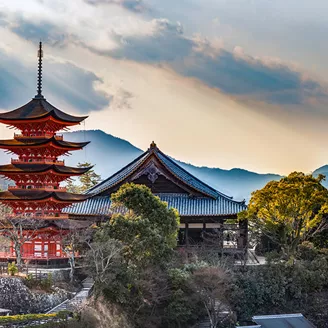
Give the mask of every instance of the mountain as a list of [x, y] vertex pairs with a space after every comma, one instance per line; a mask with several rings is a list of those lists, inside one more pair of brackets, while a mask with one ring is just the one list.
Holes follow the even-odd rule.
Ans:
[[67, 132], [63, 133], [65, 140], [77, 142], [91, 141], [83, 150], [72, 152], [72, 156], [64, 157], [65, 165], [74, 166], [81, 162], [89, 162], [95, 165], [94, 170], [104, 179], [108, 177], [133, 160], [143, 152], [142, 150], [134, 146], [129, 142], [106, 133], [100, 130], [88, 130], [82, 131]]
[[[89, 162], [93, 164], [96, 172], [101, 175], [102, 179], [105, 179], [139, 156], [143, 151], [125, 140], [115, 137], [100, 130], [88, 130], [84, 131], [65, 132], [64, 135], [65, 140], [80, 142], [85, 141], [91, 141], [91, 143], [81, 151], [72, 152], [72, 156], [64, 157], [66, 165], [74, 166], [81, 162]], [[234, 168], [230, 170], [226, 170], [218, 168], [200, 167], [174, 159], [177, 162], [185, 169], [214, 188], [238, 200], [244, 199], [249, 200], [251, 192], [261, 188], [268, 182], [272, 180], [279, 180], [282, 176], [275, 174], [261, 174], [238, 168]], [[4, 151], [0, 151], [0, 164], [5, 164], [10, 162], [11, 155], [6, 154]], [[312, 175], [325, 174], [328, 178], [328, 164], [314, 171]], [[8, 181], [0, 178], [0, 189], [7, 189]], [[323, 184], [328, 189], [328, 181], [324, 181]]]
[[323, 166], [315, 170], [312, 174], [314, 176], [319, 176], [317, 175], [322, 174], [326, 176], [326, 180], [322, 182], [322, 186], [323, 184], [327, 189], [328, 187], [328, 180], [327, 182], [328, 176], [328, 165], [324, 165], [326, 166]]
[[[68, 132], [64, 133], [65, 140], [74, 141], [92, 141], [84, 150], [74, 152], [72, 156], [65, 158], [66, 165], [75, 165], [79, 162], [90, 162], [95, 165], [95, 171], [104, 179], [108, 177], [130, 162], [143, 152], [141, 149], [137, 148], [130, 143], [122, 139], [115, 137], [100, 130], [82, 131]], [[268, 182], [272, 180], [279, 180], [281, 176], [274, 174], [260, 174], [241, 169], [236, 168], [229, 170], [225, 170], [217, 168], [199, 167], [176, 160], [182, 167], [211, 186], [224, 193], [233, 197], [238, 200], [244, 199], [248, 200], [252, 191], [262, 188]]]

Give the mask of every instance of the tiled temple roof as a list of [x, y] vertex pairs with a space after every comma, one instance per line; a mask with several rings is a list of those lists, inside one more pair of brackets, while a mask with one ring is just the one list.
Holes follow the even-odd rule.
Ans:
[[188, 193], [162, 193], [158, 194], [161, 200], [166, 201], [169, 207], [177, 208], [181, 216], [219, 216], [234, 215], [246, 209], [245, 201], [240, 202], [236, 201], [211, 187], [191, 174], [172, 159], [159, 150], [153, 142], [148, 150], [110, 177], [87, 191], [86, 194], [92, 197], [83, 202], [69, 206], [63, 212], [74, 215], [109, 215], [111, 211], [110, 193], [121, 183], [125, 181], [129, 181], [128, 177], [133, 177], [133, 175], [151, 156], [155, 156], [160, 163], [164, 166], [166, 170], [189, 189], [197, 192], [197, 197]]
[[63, 148], [79, 149], [85, 147], [90, 142], [71, 142], [62, 140], [58, 140], [54, 137], [50, 138], [38, 139], [27, 138], [27, 139], [20, 138], [19, 140], [17, 139], [10, 139], [0, 140], [0, 146], [1, 148], [10, 149], [14, 147], [19, 148], [26, 147], [24, 148], [38, 147], [47, 145], [52, 144], [56, 147]]
[[76, 175], [80, 175], [85, 173], [93, 167], [71, 167], [62, 165], [50, 164], [25, 163], [19, 164], [12, 164], [0, 165], [0, 173], [4, 174], [5, 173], [17, 174], [26, 173], [35, 173], [46, 172], [51, 170], [57, 173], [63, 174]]
[[186, 184], [191, 186], [196, 189], [214, 198], [218, 198], [219, 196], [223, 196], [231, 199], [231, 197], [224, 195], [200, 180], [184, 169], [176, 163], [176, 162], [166, 155], [159, 150], [157, 150], [157, 155], [160, 160], [166, 167], [170, 169], [173, 174], [185, 182]]
[[0, 192], [0, 201], [15, 201], [20, 200], [33, 201], [51, 199], [56, 199], [57, 201], [68, 202], [77, 202], [86, 200], [90, 196], [81, 194], [75, 194], [63, 191], [50, 191], [34, 189], [14, 189], [6, 191]]
[[[218, 216], [235, 215], [246, 209], [246, 205], [242, 202], [237, 202], [231, 199], [221, 196], [216, 199], [205, 197], [191, 197], [187, 194], [157, 194], [161, 200], [167, 202], [169, 208], [176, 208], [181, 216]], [[92, 197], [83, 202], [71, 205], [64, 210], [64, 213], [78, 215], [108, 215], [112, 213], [111, 208], [111, 202], [109, 196], [100, 196], [96, 197]]]
[[222, 196], [229, 199], [233, 198], [223, 194], [208, 185], [194, 176], [186, 170], [184, 169], [177, 163], [158, 149], [154, 143], [153, 147], [151, 146], [148, 150], [138, 157], [133, 161], [113, 175], [108, 178], [94, 187], [89, 190], [85, 193], [98, 195], [100, 193], [113, 187], [121, 182], [140, 167], [151, 155], [155, 155], [158, 160], [177, 178], [182, 181], [187, 185], [200, 192], [205, 195], [215, 198]]
[[54, 117], [59, 120], [65, 122], [79, 123], [87, 118], [87, 116], [79, 117], [73, 116], [62, 111], [58, 109], [52, 105], [43, 98], [34, 98], [29, 102], [20, 108], [4, 113], [0, 113], [0, 121], [5, 123], [7, 121], [12, 121], [35, 120], [40, 119], [45, 117], [50, 116]]
[[113, 175], [108, 178], [87, 191], [86, 193], [89, 194], [98, 194], [110, 188], [124, 180], [127, 176], [136, 170], [148, 157], [148, 151], [138, 157], [133, 161], [131, 163], [124, 167]]

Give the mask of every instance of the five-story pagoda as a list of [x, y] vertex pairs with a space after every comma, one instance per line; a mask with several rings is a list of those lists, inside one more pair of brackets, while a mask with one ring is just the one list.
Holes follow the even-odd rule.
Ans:
[[[24, 218], [48, 220], [68, 219], [62, 212], [62, 209], [76, 202], [84, 201], [89, 196], [78, 194], [68, 193], [65, 187], [61, 187], [60, 183], [68, 179], [72, 176], [78, 176], [88, 171], [91, 168], [77, 168], [65, 166], [64, 161], [57, 158], [61, 156], [69, 155], [70, 151], [82, 149], [88, 142], [79, 143], [64, 141], [62, 136], [56, 132], [81, 123], [86, 117], [78, 117], [66, 114], [49, 103], [42, 95], [42, 44], [40, 41], [38, 56], [38, 74], [37, 95], [27, 104], [12, 111], [0, 114], [0, 122], [21, 132], [16, 134], [12, 140], [0, 140], [0, 148], [19, 157], [11, 160], [11, 164], [0, 166], [0, 174], [11, 180], [15, 181], [15, 186], [10, 186], [7, 191], [0, 192], [0, 202], [8, 206], [12, 209], [11, 217], [19, 219]], [[54, 256], [64, 253], [54, 251]], [[47, 248], [46, 257], [51, 256]], [[38, 253], [37, 257], [41, 257], [45, 254]], [[38, 242], [43, 242], [41, 236]]]

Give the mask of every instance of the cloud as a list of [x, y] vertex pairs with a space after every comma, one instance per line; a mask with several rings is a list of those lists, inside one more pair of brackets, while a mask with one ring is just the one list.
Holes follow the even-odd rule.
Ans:
[[[111, 96], [97, 89], [97, 84], [103, 84], [102, 80], [93, 73], [85, 70], [70, 63], [66, 62], [61, 63], [53, 61], [44, 62], [43, 91], [44, 96], [55, 100], [57, 99], [62, 103], [66, 103], [76, 109], [77, 112], [86, 113], [96, 110], [100, 110], [108, 106], [111, 100]], [[0, 50], [0, 107], [4, 109], [9, 109], [23, 104], [29, 101], [36, 93], [36, 69], [34, 70], [25, 66], [15, 58], [10, 57]], [[54, 105], [57, 106], [54, 100]]]
[[[240, 101], [254, 100], [263, 103], [283, 105], [305, 105], [316, 100], [316, 104], [327, 101], [328, 93], [327, 89], [321, 82], [307, 76], [300, 70], [284, 62], [270, 58], [259, 58], [245, 54], [242, 48], [238, 47], [231, 51], [225, 49], [222, 40], [209, 40], [197, 34], [191, 38], [186, 37], [181, 24], [172, 22], [167, 19], [156, 19], [134, 22], [130, 27], [139, 27], [131, 31], [124, 28], [103, 28], [101, 37], [96, 43], [92, 37], [83, 37], [84, 28], [82, 24], [78, 35], [70, 32], [68, 28], [64, 33], [61, 28], [46, 22], [28, 21], [21, 18], [9, 26], [12, 31], [24, 38], [36, 40], [38, 35], [54, 46], [64, 46], [69, 42], [84, 47], [101, 56], [109, 56], [113, 58], [130, 60], [138, 62], [168, 67], [183, 76], [197, 79], [212, 88], [216, 88]], [[113, 0], [83, 0], [94, 5], [114, 3], [121, 5], [136, 4], [141, 1]], [[86, 31], [90, 33], [90, 25]]]
[[132, 36], [123, 38], [117, 37], [120, 41], [120, 47], [105, 53], [112, 57], [154, 64], [164, 64], [168, 65], [181, 75], [197, 79], [211, 87], [217, 88], [227, 94], [238, 97], [245, 96], [272, 104], [289, 105], [296, 105], [305, 104], [313, 98], [328, 101], [328, 89], [319, 82], [306, 76], [304, 73], [279, 60], [267, 58], [258, 58], [245, 54], [241, 48], [237, 47], [232, 51], [224, 50], [222, 42], [213, 42], [199, 36], [192, 38], [185, 38], [180, 23], [174, 24], [166, 20], [153, 20], [157, 31], [151, 36]]
[[55, 98], [62, 99], [82, 113], [88, 113], [92, 111], [99, 110], [109, 106], [112, 97], [104, 92], [97, 89], [97, 85], [101, 84], [104, 82], [92, 72], [85, 70], [70, 63], [63, 63], [52, 62], [46, 65], [44, 79], [46, 84], [48, 79], [47, 91]]
[[87, 3], [92, 5], [109, 4], [114, 4], [122, 7], [130, 11], [138, 13], [140, 12], [144, 12], [146, 10], [146, 6], [142, 0], [83, 0]]

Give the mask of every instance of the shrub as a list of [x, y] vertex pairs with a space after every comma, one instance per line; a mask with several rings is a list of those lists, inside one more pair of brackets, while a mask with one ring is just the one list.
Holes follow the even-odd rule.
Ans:
[[52, 273], [48, 273], [46, 279], [42, 279], [40, 283], [42, 289], [46, 290], [50, 290], [53, 284]]
[[18, 269], [15, 262], [10, 262], [12, 263], [8, 263], [8, 274], [11, 274], [9, 275], [14, 276], [17, 272], [18, 274]]
[[318, 254], [318, 250], [315, 248], [313, 243], [306, 241], [300, 245], [298, 246], [297, 257], [300, 259], [310, 261], [314, 260]]
[[48, 273], [47, 278], [39, 280], [40, 279], [35, 279], [32, 274], [29, 274], [25, 277], [24, 282], [27, 287], [32, 288], [37, 288], [41, 289], [45, 291], [50, 291], [53, 284], [53, 280], [52, 275], [51, 273]]

